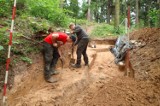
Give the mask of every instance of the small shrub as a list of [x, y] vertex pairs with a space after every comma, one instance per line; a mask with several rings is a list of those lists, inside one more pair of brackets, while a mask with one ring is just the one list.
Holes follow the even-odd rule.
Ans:
[[21, 60], [30, 64], [32, 64], [32, 60], [30, 58], [26, 57], [21, 57]]
[[36, 17], [44, 18], [48, 20], [53, 22], [56, 26], [66, 26], [67, 24], [68, 18], [66, 14], [65, 13], [62, 8], [59, 8], [59, 2], [61, 1], [57, 0], [52, 1], [48, 0], [43, 1], [41, 0], [37, 0], [36, 2], [31, 0], [28, 0], [27, 3], [28, 5], [28, 9], [31, 14]]
[[11, 15], [12, 10], [11, 12], [12, 9], [10, 8], [12, 7], [10, 1], [4, 0], [0, 0], [0, 17], [6, 17], [10, 15]]
[[160, 10], [160, 9], [158, 10], [155, 8], [154, 8], [150, 10], [149, 9], [148, 13], [150, 25], [152, 27], [158, 26], [158, 23], [157, 25], [158, 22], [158, 17], [159, 19], [158, 14]]
[[50, 27], [54, 27], [53, 26], [51, 22], [46, 20], [47, 19], [33, 17], [25, 15], [22, 16], [17, 18], [15, 24], [17, 33], [15, 33], [17, 37], [18, 36], [24, 35], [27, 36], [31, 36], [35, 34], [37, 32], [42, 31], [46, 33], [47, 33], [47, 32]]

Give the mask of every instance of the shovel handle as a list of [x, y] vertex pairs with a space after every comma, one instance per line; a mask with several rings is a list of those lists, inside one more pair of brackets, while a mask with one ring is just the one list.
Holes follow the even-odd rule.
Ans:
[[71, 54], [71, 58], [74, 58], [74, 54], [73, 56], [74, 52], [74, 44], [72, 44]]

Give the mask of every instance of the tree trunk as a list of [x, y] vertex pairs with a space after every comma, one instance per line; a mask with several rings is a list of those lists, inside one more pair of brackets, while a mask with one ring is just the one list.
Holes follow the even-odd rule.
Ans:
[[91, 19], [91, 15], [90, 8], [91, 0], [88, 0], [88, 7], [89, 5], [87, 15], [87, 20], [90, 21]]
[[100, 22], [105, 22], [104, 15], [105, 14], [104, 9], [105, 8], [103, 4], [100, 8], [101, 8], [100, 17]]
[[145, 25], [148, 26], [150, 26], [150, 17], [149, 17], [147, 12], [150, 10], [150, 6], [149, 6], [147, 7], [146, 8], [146, 21]]
[[139, 0], [136, 0], [136, 25], [140, 24], [139, 23]]
[[116, 0], [115, 3], [115, 28], [118, 28], [119, 24], [119, 17], [120, 9], [120, 5], [119, 0]]
[[127, 15], [126, 13], [127, 9], [127, 1], [125, 0], [125, 4], [124, 7], [125, 5], [124, 9], [125, 7], [124, 11], [124, 15], [126, 19]]
[[110, 24], [110, 20], [111, 10], [111, 0], [108, 0], [107, 9], [107, 23]]

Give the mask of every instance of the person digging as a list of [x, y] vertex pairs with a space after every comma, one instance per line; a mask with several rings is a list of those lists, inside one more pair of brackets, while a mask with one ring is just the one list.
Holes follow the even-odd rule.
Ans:
[[44, 37], [43, 48], [44, 66], [44, 77], [47, 82], [53, 83], [59, 81], [55, 78], [51, 77], [53, 75], [59, 74], [59, 72], [55, 70], [55, 67], [59, 58], [62, 58], [58, 48], [63, 45], [67, 42], [72, 42], [73, 44], [76, 40], [76, 37], [72, 36], [68, 36], [66, 33], [60, 32], [54, 32], [50, 34], [45, 38]]
[[81, 66], [81, 55], [83, 55], [85, 64], [85, 66], [88, 66], [88, 56], [86, 52], [87, 51], [87, 47], [89, 42], [89, 38], [85, 31], [78, 25], [76, 25], [72, 23], [69, 25], [69, 29], [70, 28], [72, 34], [76, 34], [77, 39], [75, 43], [74, 44], [74, 45], [78, 45], [77, 48], [76, 55], [77, 53], [77, 59], [76, 64], [74, 64], [70, 65], [74, 68], [80, 68]]

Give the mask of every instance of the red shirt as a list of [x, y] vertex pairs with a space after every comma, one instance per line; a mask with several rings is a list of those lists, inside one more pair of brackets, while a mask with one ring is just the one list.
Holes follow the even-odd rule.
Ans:
[[57, 39], [55, 40], [58, 41], [62, 41], [64, 45], [67, 41], [67, 37], [69, 36], [65, 33], [61, 32], [55, 32], [50, 34], [43, 40], [49, 44], [53, 44], [52, 39], [52, 34], [58, 34], [59, 35]]

